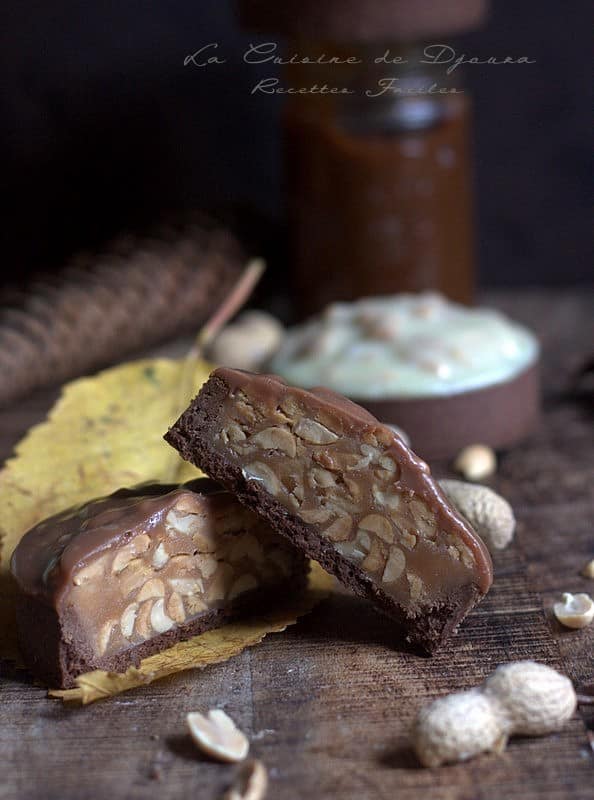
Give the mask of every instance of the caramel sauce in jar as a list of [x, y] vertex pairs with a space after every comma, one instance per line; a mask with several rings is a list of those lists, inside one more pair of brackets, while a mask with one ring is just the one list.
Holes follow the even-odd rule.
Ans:
[[[377, 91], [377, 69], [364, 72], [360, 66], [341, 82], [354, 89], [354, 94], [325, 96], [297, 95], [290, 98], [285, 111], [285, 152], [294, 285], [300, 314], [310, 314], [337, 300], [352, 300], [365, 296], [435, 290], [458, 302], [472, 303], [474, 291], [474, 268], [470, 154], [470, 99], [463, 91], [445, 83], [443, 73], [437, 78], [407, 73], [395, 83], [403, 93], [382, 92], [381, 96], [367, 97], [366, 91]], [[312, 73], [288, 72], [291, 82], [312, 83]], [[336, 84], [339, 76], [335, 71], [320, 78]], [[422, 91], [438, 81], [436, 93]]]

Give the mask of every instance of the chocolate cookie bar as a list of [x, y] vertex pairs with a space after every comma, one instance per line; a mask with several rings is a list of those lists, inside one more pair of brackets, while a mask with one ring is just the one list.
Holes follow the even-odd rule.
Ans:
[[444, 641], [492, 584], [492, 564], [485, 545], [444, 496], [427, 467], [392, 430], [378, 422], [369, 412], [325, 388], [308, 391], [289, 386], [276, 376], [256, 375], [220, 367], [165, 437], [183, 456], [220, 481], [248, 507], [262, 516], [278, 531], [361, 596], [366, 597], [393, 618], [408, 642], [430, 653]]
[[13, 553], [11, 568], [20, 590], [17, 602], [17, 621], [20, 647], [26, 663], [34, 674], [52, 686], [72, 686], [76, 676], [94, 668], [122, 672], [148, 655], [222, 624], [225, 620], [304, 586], [308, 566], [302, 554], [273, 532], [263, 520], [246, 509], [214, 482], [203, 478], [180, 487], [155, 485], [120, 491], [43, 521], [25, 535]]

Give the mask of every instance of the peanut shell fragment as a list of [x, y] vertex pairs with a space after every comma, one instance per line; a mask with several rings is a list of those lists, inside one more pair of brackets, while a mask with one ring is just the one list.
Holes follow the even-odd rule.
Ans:
[[233, 784], [224, 794], [222, 800], [261, 800], [265, 797], [268, 786], [268, 777], [266, 769], [263, 763], [258, 760], [252, 760], [245, 763], [241, 768]]

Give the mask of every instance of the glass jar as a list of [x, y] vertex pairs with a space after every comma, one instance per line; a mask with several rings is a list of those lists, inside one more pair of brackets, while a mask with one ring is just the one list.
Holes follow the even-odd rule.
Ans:
[[[465, 304], [473, 300], [474, 274], [470, 152], [470, 99], [459, 84], [459, 68], [448, 77], [443, 66], [424, 63], [424, 47], [343, 45], [339, 48], [300, 42], [288, 45], [288, 53], [323, 54], [341, 59], [356, 58], [357, 64], [288, 65], [282, 82], [288, 86], [315, 90], [289, 95], [284, 116], [287, 193], [294, 281], [300, 312], [311, 313], [336, 300], [351, 300], [362, 296], [433, 289]], [[323, 86], [341, 93], [321, 93]]]

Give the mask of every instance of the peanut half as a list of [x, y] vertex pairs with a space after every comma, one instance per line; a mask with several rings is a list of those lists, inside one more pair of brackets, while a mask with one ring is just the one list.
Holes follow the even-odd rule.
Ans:
[[578, 629], [589, 626], [594, 619], [594, 602], [588, 594], [582, 593], [575, 594], [568, 593], [564, 593], [562, 597], [562, 602], [555, 603], [553, 607], [554, 615], [561, 624], [572, 629]]
[[243, 732], [238, 729], [232, 719], [221, 709], [208, 710], [206, 715], [196, 712], [191, 712], [187, 714], [186, 718], [192, 739], [200, 750], [210, 756], [220, 761], [233, 763], [245, 759], [249, 751], [249, 741]]

